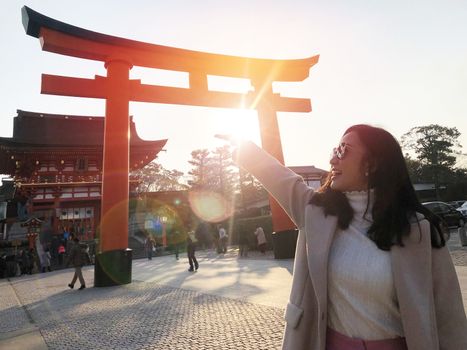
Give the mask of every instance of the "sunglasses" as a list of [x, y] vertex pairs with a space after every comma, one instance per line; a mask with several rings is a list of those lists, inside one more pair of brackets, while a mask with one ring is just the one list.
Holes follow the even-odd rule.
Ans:
[[351, 148], [351, 146], [343, 142], [344, 143], [340, 143], [337, 147], [333, 148], [333, 150], [331, 154], [331, 160], [334, 156], [335, 157], [340, 160], [341, 160], [345, 157], [346, 151], [347, 153], [348, 148]]

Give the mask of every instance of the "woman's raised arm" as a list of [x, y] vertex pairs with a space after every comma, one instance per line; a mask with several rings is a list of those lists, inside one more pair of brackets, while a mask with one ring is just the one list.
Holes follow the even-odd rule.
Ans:
[[304, 210], [314, 192], [311, 188], [306, 185], [302, 177], [297, 174], [283, 165], [276, 159], [270, 155], [265, 151], [250, 141], [238, 141], [232, 138], [228, 135], [215, 135], [219, 138], [228, 141], [237, 148], [233, 152], [234, 162], [257, 178], [257, 179], [263, 186], [277, 201], [296, 225], [300, 228], [304, 226]]

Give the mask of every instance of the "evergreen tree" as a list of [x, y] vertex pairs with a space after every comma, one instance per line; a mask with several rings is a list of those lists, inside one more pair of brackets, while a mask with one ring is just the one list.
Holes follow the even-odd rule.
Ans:
[[138, 181], [137, 192], [140, 193], [148, 192], [169, 191], [182, 190], [187, 188], [187, 185], [181, 183], [181, 178], [184, 173], [174, 169], [170, 170], [165, 169], [162, 165], [154, 161], [153, 161], [141, 169], [135, 171], [130, 175]]
[[408, 167], [414, 181], [431, 181], [435, 184], [436, 194], [439, 199], [439, 192], [440, 183], [447, 181], [455, 170], [456, 156], [459, 152], [457, 149], [461, 147], [458, 141], [460, 134], [456, 127], [450, 128], [435, 124], [432, 124], [427, 126], [415, 127], [411, 129], [407, 133], [403, 135], [401, 141], [403, 148], [414, 151], [418, 161], [411, 160], [408, 156]]
[[192, 159], [188, 161], [193, 167], [188, 174], [191, 175], [191, 180], [188, 181], [189, 186], [193, 189], [203, 189], [209, 187], [209, 167], [210, 159], [209, 154], [210, 152], [206, 149], [199, 149], [191, 152]]

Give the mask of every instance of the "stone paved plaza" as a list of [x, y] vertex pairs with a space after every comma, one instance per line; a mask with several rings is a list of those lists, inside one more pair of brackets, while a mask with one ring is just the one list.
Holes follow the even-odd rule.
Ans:
[[[283, 326], [283, 311], [287, 301], [292, 274], [292, 260], [274, 260], [271, 253], [264, 255], [252, 251], [247, 259], [239, 259], [235, 250], [231, 249], [223, 256], [211, 251], [198, 252], [200, 268], [196, 273], [189, 273], [186, 255], [181, 255], [178, 261], [172, 256], [157, 257], [152, 260], [142, 259], [133, 261], [132, 284], [103, 288], [93, 288], [94, 268], [90, 266], [83, 269], [88, 288], [81, 291], [68, 289], [67, 285], [71, 279], [74, 270], [69, 269], [0, 281], [0, 349], [191, 349], [280, 349]], [[455, 233], [449, 245], [453, 255], [463, 292], [464, 304], [467, 305], [467, 249], [456, 244]]]
[[282, 319], [282, 309], [259, 305], [183, 289], [160, 285], [154, 282], [135, 282], [124, 287], [90, 288], [79, 292], [64, 289], [62, 273], [39, 280], [12, 284], [22, 302], [27, 305], [27, 311], [36, 322], [47, 345], [52, 349], [197, 349], [274, 349], [279, 347], [281, 339]]
[[[225, 297], [215, 294], [223, 294], [224, 285], [211, 279], [222, 279], [221, 275], [232, 273], [227, 267], [233, 264], [252, 273], [254, 279], [264, 272], [264, 263], [283, 269], [290, 275], [289, 269], [280, 267], [269, 255], [263, 256], [251, 253], [251, 259], [238, 259], [232, 250], [223, 257], [211, 252], [200, 252], [200, 271], [189, 274], [186, 256], [182, 255], [177, 262], [172, 255], [151, 260], [142, 259], [133, 261], [133, 283], [124, 286], [101, 288], [87, 288], [81, 291], [71, 290], [67, 286], [74, 270], [69, 269], [5, 280], [0, 283], [0, 348], [17, 349], [29, 349], [33, 347], [15, 344], [22, 337], [36, 333], [36, 338], [41, 338], [41, 348], [58, 349], [274, 349], [280, 348], [283, 325], [283, 307], [264, 305], [272, 302], [265, 299], [263, 304], [246, 301], [250, 296], [254, 296], [259, 291], [248, 283], [233, 288], [246, 290], [246, 294], [238, 293], [238, 298]], [[179, 275], [180, 279], [165, 280], [166, 285], [151, 280], [163, 276], [159, 271], [170, 269], [169, 274]], [[93, 285], [93, 267], [87, 267], [82, 270], [89, 287]], [[182, 281], [189, 287], [191, 281], [191, 289], [178, 288], [169, 285]], [[209, 282], [208, 293], [196, 291]], [[258, 268], [247, 266], [256, 263], [263, 264]]]

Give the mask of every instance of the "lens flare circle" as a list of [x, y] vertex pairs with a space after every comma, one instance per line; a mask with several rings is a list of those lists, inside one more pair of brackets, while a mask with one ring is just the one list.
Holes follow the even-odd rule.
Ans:
[[204, 221], [211, 222], [220, 222], [225, 220], [233, 214], [233, 207], [230, 202], [225, 199], [221, 194], [215, 192], [207, 191], [193, 191], [189, 193], [189, 202], [192, 210], [196, 216]]

